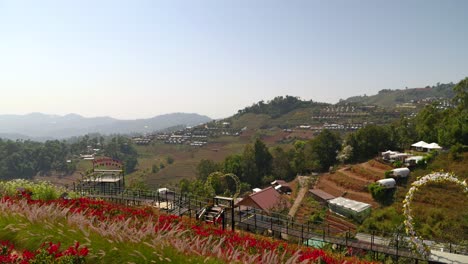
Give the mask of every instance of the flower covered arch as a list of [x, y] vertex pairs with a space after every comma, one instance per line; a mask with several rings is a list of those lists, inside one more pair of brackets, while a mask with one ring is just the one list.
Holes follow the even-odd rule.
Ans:
[[457, 178], [451, 173], [437, 172], [425, 176], [412, 183], [411, 187], [406, 195], [405, 199], [403, 202], [403, 211], [405, 218], [404, 224], [405, 224], [406, 233], [410, 236], [410, 240], [414, 247], [416, 252], [423, 257], [428, 258], [430, 251], [429, 247], [425, 245], [422, 238], [418, 237], [414, 229], [414, 223], [412, 213], [411, 205], [414, 195], [419, 189], [421, 187], [429, 183], [450, 182], [454, 183], [462, 187], [464, 192], [468, 194], [468, 187], [466, 181], [462, 181]]

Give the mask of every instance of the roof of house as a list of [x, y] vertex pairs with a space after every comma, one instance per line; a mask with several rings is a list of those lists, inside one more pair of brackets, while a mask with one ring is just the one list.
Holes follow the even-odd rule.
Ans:
[[258, 192], [251, 194], [242, 201], [238, 203], [242, 206], [242, 202], [246, 199], [250, 199], [249, 198], [261, 209], [265, 211], [270, 211], [268, 210], [272, 208], [279, 203], [280, 199], [280, 194], [272, 187], [268, 187]]
[[326, 200], [334, 199], [336, 197], [322, 190], [318, 189], [310, 189], [309, 192], [318, 197], [321, 199]]

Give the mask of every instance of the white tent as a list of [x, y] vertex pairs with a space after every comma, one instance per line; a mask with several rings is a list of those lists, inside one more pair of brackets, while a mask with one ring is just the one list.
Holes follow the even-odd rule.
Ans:
[[412, 147], [421, 148], [425, 147], [425, 146], [429, 144], [423, 141], [420, 141], [411, 145]]
[[396, 183], [395, 179], [391, 178], [386, 178], [388, 179], [382, 179], [377, 181], [377, 183], [381, 185], [383, 187], [387, 189], [394, 188], [396, 187]]
[[423, 147], [428, 149], [430, 150], [439, 149], [441, 149], [441, 147], [436, 143], [429, 143], [431, 144], [427, 144], [427, 145]]
[[405, 158], [405, 163], [409, 165], [415, 165], [419, 162], [424, 159], [424, 156], [414, 156], [410, 157], [406, 159]]
[[411, 171], [407, 168], [397, 168], [392, 170], [392, 173], [394, 177], [408, 177], [408, 176], [410, 172]]

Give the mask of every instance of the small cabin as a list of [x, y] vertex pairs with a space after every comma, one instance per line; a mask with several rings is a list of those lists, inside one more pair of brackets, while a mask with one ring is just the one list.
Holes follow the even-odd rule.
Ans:
[[393, 169], [392, 171], [392, 175], [397, 178], [405, 178], [409, 176], [410, 172], [411, 171], [407, 168], [396, 168], [398, 169]]
[[382, 179], [377, 181], [377, 183], [386, 189], [396, 188], [394, 187], [396, 187], [396, 183], [395, 179], [391, 178], [386, 178], [388, 179]]

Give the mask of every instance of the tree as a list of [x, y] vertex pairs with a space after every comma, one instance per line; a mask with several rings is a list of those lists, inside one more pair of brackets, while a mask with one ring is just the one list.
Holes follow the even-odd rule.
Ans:
[[353, 153], [351, 159], [353, 161], [359, 161], [366, 160], [375, 156], [380, 151], [396, 148], [396, 144], [391, 135], [389, 127], [383, 126], [372, 125], [368, 125], [349, 135], [346, 140], [347, 144], [353, 148]]
[[294, 154], [293, 158], [292, 165], [293, 168], [296, 173], [301, 173], [301, 174], [306, 172], [305, 155], [304, 150], [306, 143], [307, 142], [299, 140], [294, 143], [294, 150], [293, 154]]
[[128, 138], [121, 136], [117, 136], [112, 139], [104, 148], [104, 154], [109, 157], [120, 160], [124, 163], [125, 167], [126, 173], [129, 173], [135, 170], [136, 165], [138, 164], [138, 159], [137, 161], [138, 154], [134, 145], [132, 141]]
[[221, 168], [220, 164], [217, 163], [211, 160], [203, 159], [202, 159], [197, 166], [196, 170], [197, 178], [203, 182], [205, 182], [209, 175], [214, 172], [219, 171]]
[[438, 141], [438, 133], [443, 116], [442, 110], [438, 109], [434, 103], [423, 108], [418, 114], [415, 119], [416, 126], [416, 130], [419, 139], [429, 142], [434, 142]]
[[453, 99], [454, 104], [457, 106], [460, 111], [467, 111], [468, 109], [468, 77], [466, 77], [466, 78], [460, 81], [453, 89], [455, 93], [455, 97]]
[[294, 179], [296, 173], [294, 171], [291, 165], [290, 159], [291, 161], [293, 157], [290, 157], [289, 153], [285, 152], [281, 147], [277, 147], [273, 149], [273, 155], [272, 153], [273, 158], [272, 165], [272, 175], [274, 179], [282, 179], [288, 181]]
[[341, 147], [341, 140], [338, 134], [337, 134], [325, 129], [318, 136], [311, 140], [306, 143], [305, 150], [305, 156], [307, 161], [309, 161], [309, 168], [312, 170], [324, 171], [328, 170], [330, 166], [333, 166], [336, 162], [337, 153], [338, 153]]
[[266, 176], [271, 174], [272, 166], [272, 156], [265, 144], [259, 139], [257, 139], [254, 144], [255, 157], [255, 161], [257, 168], [260, 177]]
[[233, 155], [231, 155], [225, 158], [224, 162], [223, 163], [223, 171], [226, 173], [232, 173], [240, 177], [242, 174], [243, 173], [242, 168], [243, 157], [241, 155], [237, 154]]
[[258, 171], [255, 160], [255, 151], [252, 145], [250, 144], [249, 144], [245, 146], [242, 156], [242, 173], [240, 176], [240, 181], [248, 183], [252, 186], [258, 186], [260, 183], [260, 179]]

